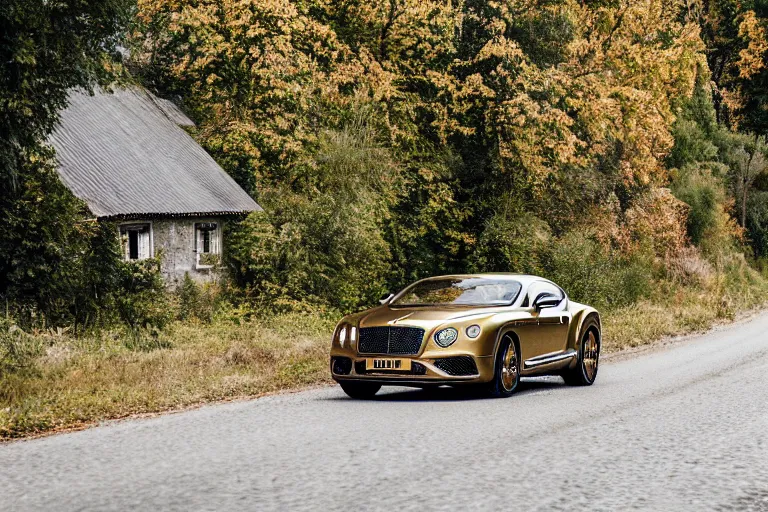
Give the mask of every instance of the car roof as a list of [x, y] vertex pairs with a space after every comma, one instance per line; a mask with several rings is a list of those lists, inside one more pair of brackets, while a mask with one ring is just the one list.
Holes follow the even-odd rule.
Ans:
[[504, 280], [512, 280], [520, 282], [524, 287], [535, 281], [544, 281], [556, 284], [549, 280], [538, 276], [525, 274], [509, 273], [474, 273], [472, 274], [452, 274], [430, 277], [421, 280], [428, 280], [446, 278], [460, 278], [464, 279], [475, 278], [488, 278]]

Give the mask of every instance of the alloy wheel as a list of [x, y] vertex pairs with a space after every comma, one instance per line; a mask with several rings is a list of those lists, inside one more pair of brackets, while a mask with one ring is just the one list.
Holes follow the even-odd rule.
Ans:
[[590, 382], [594, 379], [597, 371], [599, 352], [599, 346], [594, 331], [590, 330], [584, 340], [583, 355], [583, 365], [586, 376]]
[[517, 360], [517, 354], [514, 345], [511, 341], [507, 346], [502, 361], [502, 385], [506, 391], [511, 391], [514, 387], [517, 380], [518, 369]]

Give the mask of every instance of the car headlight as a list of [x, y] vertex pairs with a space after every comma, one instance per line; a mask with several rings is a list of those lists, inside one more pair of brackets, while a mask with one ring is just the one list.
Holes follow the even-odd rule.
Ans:
[[436, 334], [435, 332], [434, 339], [439, 346], [444, 348], [449, 346], [456, 341], [458, 335], [458, 331], [451, 327], [440, 330]]
[[474, 324], [467, 327], [465, 331], [468, 337], [473, 339], [478, 337], [481, 331], [481, 327], [478, 325]]
[[356, 326], [346, 323], [342, 323], [339, 327], [337, 331], [336, 338], [342, 348], [347, 344], [351, 346], [351, 344], [357, 341], [358, 334], [358, 330]]

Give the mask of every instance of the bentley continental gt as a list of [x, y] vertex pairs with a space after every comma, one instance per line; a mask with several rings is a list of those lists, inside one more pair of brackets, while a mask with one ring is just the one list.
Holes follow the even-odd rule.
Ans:
[[560, 375], [570, 385], [592, 385], [597, 375], [601, 341], [600, 316], [594, 308], [570, 300], [564, 290], [550, 280], [530, 275], [506, 274], [473, 274], [432, 277], [415, 282], [396, 294], [382, 298], [380, 306], [344, 317], [334, 330], [330, 355], [331, 376], [351, 398], [372, 398], [385, 385], [424, 387], [446, 385], [472, 385], [495, 397], [510, 396], [518, 387], [521, 377], [544, 375]]

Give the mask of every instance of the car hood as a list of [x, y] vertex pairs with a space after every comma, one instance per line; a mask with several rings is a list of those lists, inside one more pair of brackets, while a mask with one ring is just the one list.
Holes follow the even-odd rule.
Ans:
[[477, 320], [501, 313], [509, 313], [516, 310], [503, 307], [459, 307], [445, 308], [423, 307], [402, 307], [392, 308], [388, 306], [382, 306], [365, 312], [360, 315], [358, 320], [360, 328], [379, 326], [395, 325], [420, 327], [428, 330], [444, 323], [453, 321], [458, 322]]

